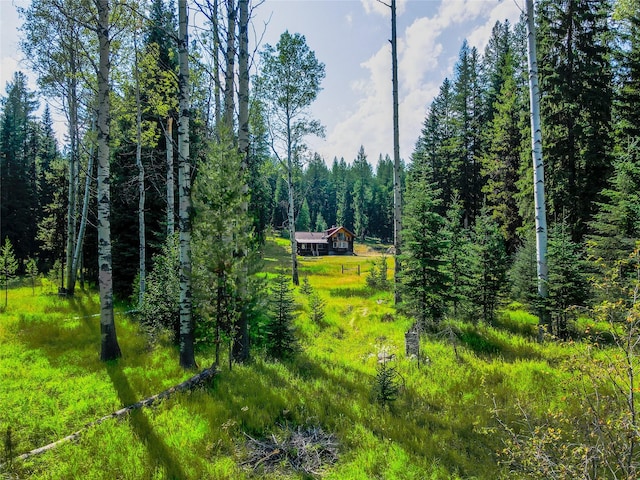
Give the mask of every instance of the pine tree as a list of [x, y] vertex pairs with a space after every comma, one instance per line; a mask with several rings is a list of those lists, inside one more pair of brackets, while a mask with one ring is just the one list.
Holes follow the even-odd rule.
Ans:
[[584, 271], [584, 262], [580, 246], [572, 241], [569, 232], [568, 226], [563, 221], [552, 229], [549, 241], [548, 256], [549, 275], [548, 280], [548, 307], [555, 318], [556, 334], [562, 338], [566, 337], [567, 331], [567, 323], [569, 316], [569, 307], [583, 305], [588, 296], [587, 283]]
[[7, 84], [7, 97], [2, 100], [2, 113], [0, 120], [0, 234], [9, 237], [18, 258], [25, 258], [36, 251], [36, 221], [38, 210], [38, 182], [36, 166], [36, 157], [37, 149], [33, 148], [37, 143], [37, 131], [33, 115], [37, 105], [34, 94], [27, 89], [27, 77], [21, 72], [15, 72], [12, 81]]
[[549, 216], [557, 221], [566, 218], [574, 241], [580, 241], [586, 232], [586, 227], [596, 210], [596, 201], [611, 172], [612, 153], [611, 116], [613, 100], [610, 33], [609, 26], [610, 2], [587, 0], [544, 0], [539, 3], [539, 14], [541, 113], [545, 127], [544, 144], [547, 175], [546, 189], [549, 202]]
[[511, 286], [510, 293], [513, 299], [522, 302], [528, 306], [533, 313], [538, 310], [537, 274], [536, 253], [536, 240], [533, 230], [525, 238], [521, 246], [515, 252], [514, 259], [508, 274], [509, 282]]
[[413, 164], [406, 192], [402, 234], [404, 250], [402, 257], [403, 266], [402, 279], [402, 297], [408, 311], [423, 325], [430, 322], [439, 323], [445, 312], [450, 280], [446, 267], [445, 258], [448, 244], [442, 232], [445, 222], [444, 218], [436, 211], [439, 202], [436, 198], [437, 192], [429, 180], [430, 174], [424, 164]]
[[443, 233], [448, 244], [445, 255], [446, 269], [450, 278], [448, 297], [451, 302], [454, 317], [462, 315], [469, 310], [469, 300], [471, 284], [471, 272], [472, 246], [469, 237], [469, 231], [463, 227], [463, 214], [462, 203], [458, 197], [454, 197], [452, 204], [447, 213]]
[[5, 303], [4, 307], [6, 308], [8, 303], [8, 290], [9, 282], [16, 274], [19, 264], [14, 252], [13, 245], [7, 236], [0, 251], [0, 284], [4, 287], [5, 293]]
[[474, 308], [485, 322], [489, 322], [493, 320], [500, 295], [503, 291], [506, 283], [507, 259], [504, 240], [497, 224], [491, 217], [485, 208], [474, 227], [472, 236], [473, 246], [471, 280], [471, 298], [474, 303]]
[[310, 231], [311, 220], [311, 216], [308, 202], [306, 198], [305, 198], [299, 211], [296, 220], [296, 231]]
[[517, 201], [518, 187], [517, 181], [519, 176], [523, 142], [522, 127], [522, 116], [525, 106], [516, 83], [512, 56], [506, 53], [502, 72], [503, 82], [494, 104], [494, 116], [490, 128], [488, 151], [484, 154], [482, 174], [488, 179], [483, 188], [488, 206], [494, 218], [498, 223], [505, 239], [508, 253], [514, 253], [518, 243], [518, 231], [522, 224]]
[[295, 317], [295, 307], [292, 288], [288, 277], [281, 272], [275, 279], [271, 288], [271, 313], [270, 320], [267, 326], [267, 351], [270, 356], [274, 358], [289, 358], [296, 350], [296, 341], [294, 333], [293, 324]]

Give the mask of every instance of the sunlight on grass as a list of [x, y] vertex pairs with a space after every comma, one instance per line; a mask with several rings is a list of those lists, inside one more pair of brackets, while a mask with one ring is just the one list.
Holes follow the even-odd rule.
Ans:
[[[362, 248], [355, 257], [300, 258], [300, 274], [325, 303], [323, 320], [314, 324], [308, 296], [295, 288], [298, 317], [295, 324], [301, 344], [300, 352], [289, 362], [272, 362], [255, 355], [252, 363], [222, 369], [208, 386], [177, 395], [118, 421], [107, 421], [86, 431], [78, 441], [13, 466], [13, 472], [20, 478], [65, 479], [69, 478], [184, 479], [304, 478], [299, 474], [282, 468], [273, 474], [253, 472], [242, 466], [247, 434], [257, 439], [280, 434], [286, 426], [319, 426], [335, 435], [339, 443], [339, 461], [322, 472], [328, 479], [412, 479], [501, 478], [494, 454], [502, 445], [499, 437], [485, 433], [494, 423], [493, 408], [501, 408], [513, 415], [513, 405], [523, 401], [542, 415], [550, 408], [561, 408], [568, 389], [578, 387], [573, 365], [591, 347], [585, 342], [536, 344], [537, 318], [517, 308], [505, 309], [493, 326], [450, 320], [455, 336], [427, 335], [421, 339], [422, 365], [404, 356], [404, 335], [413, 321], [395, 313], [392, 292], [370, 290], [365, 281], [375, 251]], [[9, 307], [0, 320], [2, 388], [0, 394], [0, 434], [10, 425], [17, 454], [51, 442], [110, 412], [179, 383], [193, 374], [179, 368], [177, 348], [164, 342], [150, 349], [136, 322], [120, 311], [115, 318], [123, 359], [105, 364], [98, 359], [100, 335], [97, 294], [81, 292], [71, 300], [24, 287], [10, 291]], [[394, 364], [400, 378], [400, 396], [390, 408], [376, 404], [372, 393], [381, 348], [395, 355]], [[287, 239], [272, 239], [265, 245], [265, 270], [271, 278], [279, 268], [289, 268]], [[575, 323], [582, 329], [605, 331], [585, 318]], [[208, 353], [201, 353], [197, 361], [204, 367], [212, 363]], [[604, 348], [591, 354], [607, 358]], [[389, 276], [394, 264], [389, 260]]]

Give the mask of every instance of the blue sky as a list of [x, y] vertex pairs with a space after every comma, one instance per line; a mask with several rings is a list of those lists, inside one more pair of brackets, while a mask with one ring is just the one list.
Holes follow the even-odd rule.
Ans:
[[[362, 144], [370, 162], [375, 165], [380, 154], [393, 154], [392, 127], [390, 21], [390, 9], [375, 0], [267, 0], [254, 10], [254, 30], [264, 43], [276, 44], [282, 31], [304, 34], [308, 45], [326, 67], [326, 77], [322, 85], [323, 89], [311, 109], [312, 115], [326, 127], [326, 139], [308, 138], [311, 150], [318, 151], [329, 164], [336, 157], [352, 162]], [[513, 23], [517, 22], [525, 0], [398, 0], [398, 28], [400, 95], [400, 129], [401, 157], [408, 160], [418, 137], [427, 109], [445, 77], [450, 77], [462, 43], [465, 39], [482, 52], [495, 22], [507, 19]], [[20, 23], [14, 5], [27, 5], [26, 0], [0, 0], [0, 89], [4, 96], [4, 87], [16, 69], [27, 69], [20, 61], [17, 27]], [[35, 90], [35, 77], [27, 73]]]

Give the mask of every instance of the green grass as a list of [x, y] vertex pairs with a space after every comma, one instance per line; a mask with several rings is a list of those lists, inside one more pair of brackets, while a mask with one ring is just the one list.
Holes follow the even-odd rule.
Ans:
[[[457, 334], [456, 349], [447, 337], [424, 337], [421, 348], [431, 361], [421, 367], [404, 356], [404, 334], [413, 321], [395, 313], [392, 293], [368, 290], [365, 279], [372, 258], [363, 254], [351, 257], [300, 258], [300, 272], [326, 302], [326, 318], [320, 326], [310, 322], [308, 299], [296, 289], [299, 316], [296, 325], [302, 351], [290, 362], [271, 362], [254, 355], [253, 363], [223, 370], [207, 387], [183, 393], [117, 421], [107, 421], [88, 430], [79, 440], [12, 466], [18, 478], [59, 479], [185, 479], [304, 478], [283, 468], [278, 473], [253, 472], [242, 467], [246, 436], [261, 437], [280, 432], [285, 425], [317, 425], [336, 436], [340, 444], [339, 462], [324, 469], [326, 479], [395, 479], [510, 478], [495, 461], [502, 440], [494, 432], [493, 408], [513, 412], [513, 405], [520, 399], [542, 415], [550, 408], [568, 408], [563, 399], [575, 381], [574, 361], [587, 353], [588, 344], [534, 343], [535, 318], [519, 310], [504, 311], [495, 326], [451, 322]], [[50, 443], [117, 409], [185, 380], [191, 373], [179, 369], [177, 349], [165, 343], [149, 350], [134, 321], [120, 310], [116, 319], [123, 359], [105, 364], [99, 361], [99, 305], [95, 292], [81, 292], [70, 300], [29, 288], [11, 289], [8, 309], [0, 318], [0, 371], [3, 377], [0, 392], [0, 433], [10, 424], [17, 454]], [[377, 352], [384, 346], [397, 355], [395, 365], [402, 378], [401, 396], [389, 410], [372, 402], [372, 388], [377, 366]], [[288, 265], [288, 240], [270, 240], [265, 247], [265, 271], [271, 274]], [[202, 368], [210, 365], [213, 358], [202, 352], [197, 359]], [[350, 268], [361, 265], [360, 277], [352, 269], [342, 274], [342, 264]]]

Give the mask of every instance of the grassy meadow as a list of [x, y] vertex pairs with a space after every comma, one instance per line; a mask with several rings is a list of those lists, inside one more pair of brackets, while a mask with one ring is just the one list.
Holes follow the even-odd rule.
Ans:
[[[316, 426], [334, 435], [339, 445], [339, 460], [317, 472], [327, 479], [486, 479], [515, 478], [500, 466], [498, 453], [504, 446], [494, 413], [497, 408], [503, 420], [516, 420], [519, 404], [542, 416], [558, 411], [572, 412], [571, 392], [582, 384], [574, 366], [591, 354], [588, 343], [535, 343], [535, 318], [516, 308], [505, 308], [494, 326], [456, 322], [457, 338], [434, 335], [422, 339], [421, 350], [426, 357], [420, 366], [404, 355], [404, 334], [413, 322], [394, 313], [392, 293], [371, 291], [366, 285], [366, 273], [377, 253], [360, 246], [355, 257], [300, 258], [300, 274], [326, 302], [323, 324], [311, 322], [308, 297], [296, 290], [299, 353], [289, 362], [266, 361], [256, 352], [251, 363], [222, 369], [211, 384], [187, 393], [182, 393], [119, 420], [108, 420], [87, 430], [76, 442], [66, 443], [46, 453], [2, 466], [1, 478], [74, 479], [288, 479], [309, 478], [283, 465], [273, 471], [247, 466], [247, 438], [282, 437], [286, 428]], [[5, 440], [3, 457], [18, 455], [59, 439], [98, 418], [183, 381], [194, 373], [180, 370], [177, 349], [163, 341], [151, 348], [124, 306], [118, 307], [116, 321], [123, 358], [110, 364], [99, 361], [99, 304], [96, 292], [79, 292], [74, 299], [60, 298], [42, 287], [10, 289], [7, 308], [0, 316], [0, 432]], [[400, 377], [400, 395], [390, 407], [379, 406], [372, 397], [379, 353], [383, 348], [397, 355], [393, 363]], [[264, 251], [264, 269], [271, 274], [288, 265], [287, 241], [270, 239]], [[213, 354], [205, 351], [198, 354], [200, 368], [212, 364]], [[11, 427], [10, 443], [5, 432]]]

